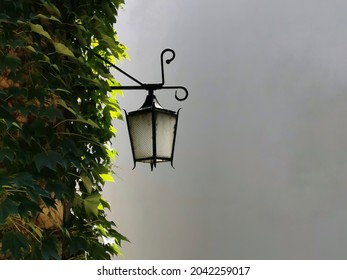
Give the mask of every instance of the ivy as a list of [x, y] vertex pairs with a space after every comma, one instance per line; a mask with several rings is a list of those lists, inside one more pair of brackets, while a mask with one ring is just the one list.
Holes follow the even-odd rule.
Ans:
[[19, 258], [21, 254], [21, 252], [26, 250], [29, 249], [29, 241], [27, 237], [21, 233], [19, 232], [9, 232], [3, 235], [2, 241], [3, 245], [2, 246], [2, 253], [5, 254], [9, 253], [10, 254], [15, 258]]
[[1, 202], [0, 209], [0, 223], [2, 224], [6, 222], [6, 218], [11, 215], [18, 213], [18, 209], [19, 203], [17, 203], [9, 199], [3, 199], [5, 200]]
[[75, 1], [59, 0], [5, 0], [1, 2], [0, 23], [0, 259], [108, 259], [120, 253], [119, 247], [126, 238], [118, 232], [115, 224], [107, 219], [105, 209], [110, 209], [110, 205], [101, 194], [106, 182], [114, 182], [112, 174], [112, 163], [117, 152], [109, 146], [116, 132], [112, 125], [113, 119], [122, 119], [122, 113], [116, 98], [120, 92], [111, 92], [110, 85], [119, 84], [111, 75], [109, 66], [92, 53], [95, 52], [114, 63], [118, 60], [127, 59], [126, 47], [119, 42], [114, 28], [119, 8], [125, 3], [121, 0], [79, 0]]

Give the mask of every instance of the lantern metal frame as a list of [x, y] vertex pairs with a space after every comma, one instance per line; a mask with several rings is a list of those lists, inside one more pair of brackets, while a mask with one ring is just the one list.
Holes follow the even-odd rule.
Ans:
[[[166, 89], [175, 89], [175, 98], [179, 101], [183, 101], [187, 99], [188, 95], [188, 91], [185, 87], [181, 86], [165, 86], [164, 62], [164, 55], [167, 53], [171, 53], [171, 57], [166, 59], [165, 62], [166, 64], [170, 64], [175, 58], [175, 51], [169, 48], [165, 49], [161, 52], [160, 58], [161, 62], [161, 83], [154, 83], [146, 84], [141, 82], [117, 66], [89, 48], [86, 49], [92, 53], [92, 54], [100, 59], [139, 85], [125, 86], [121, 85], [117, 86], [110, 86], [111, 90], [146, 90], [148, 94], [144, 103], [140, 109], [136, 111], [131, 112], [128, 114], [136, 114], [143, 109], [151, 110], [152, 114], [152, 145], [153, 157], [147, 159], [145, 158], [136, 160], [134, 153], [133, 139], [132, 138], [129, 129], [128, 115], [126, 111], [125, 111], [127, 118], [127, 123], [133, 158], [134, 164], [133, 170], [136, 166], [136, 161], [142, 161], [149, 160], [151, 167], [151, 171], [155, 167], [158, 162], [163, 161], [170, 161], [173, 168], [173, 160], [176, 137], [178, 118], [179, 113], [180, 109], [176, 112], [166, 109], [162, 108], [156, 98], [154, 94], [155, 91]], [[161, 158], [157, 156], [156, 130], [155, 126], [156, 124], [155, 115], [157, 111], [166, 112], [172, 114], [176, 114], [176, 122], [174, 130], [173, 142], [172, 147], [171, 158]], [[184, 92], [183, 96], [178, 96], [178, 89]]]

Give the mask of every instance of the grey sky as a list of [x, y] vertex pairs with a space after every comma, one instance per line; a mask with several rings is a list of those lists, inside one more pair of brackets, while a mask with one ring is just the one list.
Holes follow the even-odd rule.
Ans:
[[[175, 171], [168, 165], [161, 165], [151, 173], [149, 166], [142, 164], [132, 171], [132, 158], [125, 122], [115, 122], [119, 137], [115, 144], [120, 156], [116, 163], [119, 180], [105, 191], [113, 207], [112, 216], [119, 228], [133, 243], [123, 245], [125, 259], [347, 259], [347, 128], [345, 124], [347, 116], [347, 2], [335, 0], [219, 0], [215, 1], [197, 0], [128, 0], [119, 17], [118, 38], [128, 46], [131, 62], [124, 62], [119, 66], [145, 83], [160, 81], [159, 55], [164, 48], [171, 47], [176, 51], [176, 60], [166, 68], [166, 84], [187, 86], [190, 94], [186, 102], [177, 102], [172, 92], [158, 94], [159, 103], [171, 110], [182, 107], [180, 115], [175, 156]], [[130, 111], [141, 107], [146, 93], [126, 92], [120, 100], [121, 106]], [[132, 83], [115, 72], [114, 74], [124, 84]]]

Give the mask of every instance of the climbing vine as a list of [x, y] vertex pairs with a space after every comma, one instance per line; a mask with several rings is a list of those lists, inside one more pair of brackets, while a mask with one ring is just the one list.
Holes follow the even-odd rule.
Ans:
[[126, 238], [118, 232], [114, 223], [107, 219], [105, 211], [111, 207], [101, 194], [106, 181], [112, 181], [112, 163], [117, 152], [108, 145], [116, 132], [111, 122], [122, 117], [116, 96], [119, 92], [111, 91], [110, 85], [119, 85], [110, 73], [109, 66], [91, 53], [95, 52], [112, 62], [127, 58], [126, 49], [117, 39], [114, 27], [118, 10], [123, 5], [123, 0], [1, 0], [0, 19], [0, 248], [0, 259], [108, 259], [120, 253], [119, 247]]

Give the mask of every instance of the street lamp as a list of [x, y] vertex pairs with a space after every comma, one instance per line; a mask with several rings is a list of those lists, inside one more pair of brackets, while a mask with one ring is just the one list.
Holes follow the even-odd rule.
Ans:
[[[114, 90], [138, 90], [140, 89], [148, 91], [144, 104], [137, 110], [128, 113], [125, 111], [134, 164], [134, 169], [137, 162], [149, 163], [152, 171], [154, 166], [155, 168], [157, 163], [168, 162], [173, 166], [173, 160], [176, 136], [178, 117], [180, 108], [177, 112], [165, 109], [160, 105], [153, 92], [164, 89], [176, 89], [175, 98], [180, 101], [185, 100], [188, 96], [188, 91], [185, 87], [179, 86], [164, 86], [165, 82], [164, 71], [164, 54], [170, 52], [172, 57], [165, 61], [168, 65], [175, 57], [175, 52], [171, 49], [164, 49], [161, 54], [161, 64], [162, 82], [158, 84], [144, 84], [139, 81], [115, 65], [94, 52], [92, 53], [138, 84], [138, 86], [110, 86]], [[185, 94], [182, 98], [177, 95], [177, 89], [183, 90]]]

